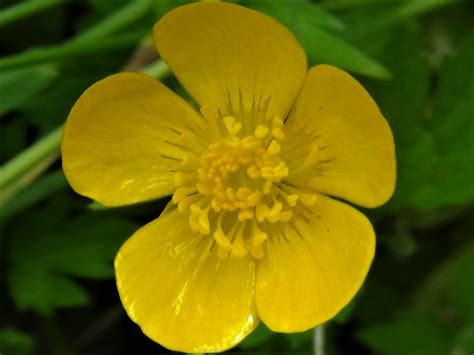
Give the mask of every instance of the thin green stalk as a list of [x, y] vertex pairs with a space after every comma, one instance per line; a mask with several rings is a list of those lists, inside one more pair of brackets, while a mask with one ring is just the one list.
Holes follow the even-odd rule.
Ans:
[[0, 188], [3, 188], [20, 175], [24, 173], [32, 167], [33, 167], [46, 157], [57, 151], [62, 137], [63, 126], [61, 125], [51, 132], [46, 136], [8, 162], [1, 168], [0, 173], [1, 180], [0, 181]]
[[167, 76], [170, 72], [168, 67], [165, 62], [161, 60], [158, 60], [143, 68], [140, 72], [149, 76], [151, 76], [155, 78], [163, 78]]
[[87, 53], [95, 52], [129, 44], [131, 39], [129, 35], [123, 35], [117, 38], [107, 38], [111, 35], [141, 18], [151, 11], [154, 1], [148, 0], [136, 0], [118, 10], [102, 21], [77, 35], [76, 37], [58, 46], [52, 46], [33, 50], [5, 57], [0, 59], [0, 69], [4, 70], [34, 64], [45, 62], [49, 62], [62, 59], [66, 57], [75, 56]]
[[313, 351], [314, 355], [324, 355], [325, 339], [325, 330], [323, 325], [319, 325], [321, 326], [317, 326], [314, 330], [313, 347]]
[[26, 1], [13, 5], [7, 8], [0, 11], [0, 28], [19, 20], [35, 14], [36, 13], [51, 7], [61, 4], [65, 2], [65, 0], [32, 0]]
[[29, 65], [34, 65], [46, 62], [54, 62], [64, 59], [89, 55], [92, 53], [99, 53], [107, 51], [111, 49], [120, 48], [127, 46], [130, 46], [137, 42], [144, 35], [141, 33], [126, 34], [104, 39], [102, 42], [94, 41], [90, 43], [84, 42], [71, 42], [58, 46], [34, 49], [0, 59], [0, 70], [6, 70], [18, 67], [23, 67]]
[[150, 0], [137, 0], [129, 2], [131, 3], [120, 9], [98, 24], [84, 31], [77, 37], [70, 42], [74, 43], [85, 42], [89, 43], [110, 35], [132, 23], [144, 16], [151, 11], [154, 1]]

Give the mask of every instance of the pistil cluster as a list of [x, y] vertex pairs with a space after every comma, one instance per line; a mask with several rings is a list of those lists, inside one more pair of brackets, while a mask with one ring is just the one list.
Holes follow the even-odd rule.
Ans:
[[316, 196], [302, 192], [283, 181], [289, 174], [288, 164], [280, 157], [281, 145], [285, 139], [282, 119], [276, 116], [266, 125], [257, 125], [250, 134], [234, 116], [227, 116], [221, 119], [208, 119], [209, 131], [216, 138], [214, 143], [210, 144], [203, 154], [190, 156], [182, 162], [182, 169], [176, 173], [175, 181], [177, 189], [173, 197], [173, 202], [181, 213], [189, 213], [189, 222], [191, 230], [204, 236], [212, 236], [216, 242], [218, 256], [223, 259], [230, 256], [243, 257], [249, 254], [256, 258], [261, 258], [264, 254], [263, 244], [268, 238], [271, 225], [292, 221], [298, 201], [307, 206], [316, 202]]

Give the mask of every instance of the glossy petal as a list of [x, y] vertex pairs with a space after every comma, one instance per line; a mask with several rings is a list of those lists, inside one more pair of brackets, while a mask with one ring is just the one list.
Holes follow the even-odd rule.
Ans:
[[83, 93], [70, 112], [65, 128], [61, 146], [63, 169], [70, 184], [78, 193], [91, 198], [105, 205], [112, 206], [128, 204], [153, 199], [170, 194], [173, 190], [173, 171], [185, 153], [179, 146], [179, 136], [190, 127], [196, 128], [202, 118], [187, 103], [156, 80], [141, 74], [125, 73], [111, 76], [93, 85]]
[[319, 147], [317, 164], [289, 179], [298, 185], [307, 184], [319, 192], [339, 197], [365, 207], [375, 207], [387, 201], [393, 193], [396, 179], [394, 145], [392, 134], [390, 128], [373, 100], [367, 92], [357, 81], [344, 71], [328, 65], [319, 65], [309, 70], [305, 83], [286, 124], [287, 133], [289, 140], [302, 141], [301, 131], [312, 131], [313, 138], [304, 143], [308, 146], [315, 145]]
[[304, 79], [307, 68], [305, 53], [291, 33], [276, 21], [260, 13], [234, 4], [210, 2], [206, 3], [196, 3], [177, 8], [166, 15], [155, 25], [154, 33], [157, 50], [181, 82], [198, 103], [202, 106], [210, 105], [218, 108], [222, 114], [233, 114], [238, 116], [247, 117], [250, 111], [254, 111], [253, 118], [260, 113], [271, 118], [275, 115], [285, 117]]
[[282, 332], [290, 332], [303, 331], [320, 324], [335, 316], [352, 298], [363, 283], [374, 255], [375, 241], [372, 226], [365, 216], [350, 206], [327, 197], [320, 196], [307, 219], [296, 219], [294, 223], [287, 224], [281, 235], [269, 239], [266, 245], [266, 255], [259, 264], [256, 283], [256, 299], [259, 317], [271, 330]]
[[148, 337], [170, 349], [186, 352], [213, 352], [225, 350], [241, 341], [258, 323], [255, 310], [254, 291], [255, 265], [250, 258], [232, 258], [222, 261], [216, 256], [215, 250], [210, 253], [212, 238], [192, 235], [187, 218], [175, 211], [171, 211], [137, 231], [121, 248], [115, 261], [117, 283], [122, 302], [131, 319], [137, 323]]

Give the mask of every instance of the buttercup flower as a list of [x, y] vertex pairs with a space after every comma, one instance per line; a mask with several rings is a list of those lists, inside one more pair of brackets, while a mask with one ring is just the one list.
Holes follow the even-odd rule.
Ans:
[[254, 11], [229, 3], [195, 3], [172, 10], [155, 25], [154, 32], [158, 52], [197, 103], [191, 105], [157, 81], [141, 74], [127, 73], [113, 75], [93, 85], [78, 100], [68, 118], [62, 143], [63, 167], [68, 180], [77, 192], [107, 206], [120, 206], [172, 195], [172, 199], [161, 216], [137, 231], [122, 247], [115, 260], [117, 284], [122, 302], [129, 315], [151, 339], [171, 349], [189, 352], [217, 352], [235, 346], [261, 322], [278, 333], [303, 331], [329, 320], [346, 305], [361, 286], [373, 258], [375, 242], [373, 228], [365, 216], [339, 199], [366, 207], [375, 207], [386, 202], [393, 193], [395, 181], [394, 145], [390, 129], [373, 100], [358, 82], [345, 72], [329, 65], [318, 65], [308, 70], [305, 54], [292, 34], [272, 19]]

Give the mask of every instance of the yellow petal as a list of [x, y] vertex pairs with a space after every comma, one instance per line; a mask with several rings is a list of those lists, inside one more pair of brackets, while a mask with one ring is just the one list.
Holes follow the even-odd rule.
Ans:
[[70, 112], [65, 128], [61, 146], [63, 167], [66, 177], [75, 191], [108, 206], [123, 205], [158, 198], [172, 193], [174, 171], [185, 154], [181, 148], [180, 135], [188, 129], [198, 130], [200, 116], [187, 103], [156, 80], [141, 74], [123, 73], [111, 76], [93, 85], [83, 93]]
[[245, 117], [251, 111], [266, 114], [266, 118], [276, 116], [285, 117], [303, 81], [307, 70], [306, 55], [292, 34], [284, 27], [272, 19], [255, 11], [234, 4], [208, 2], [191, 4], [177, 8], [166, 15], [155, 25], [154, 36], [158, 51], [183, 85], [201, 106], [216, 106], [223, 115], [228, 114]]
[[321, 196], [311, 208], [312, 214], [309, 220], [295, 218], [294, 225], [286, 224], [284, 232], [285, 236], [273, 236], [267, 240], [265, 255], [258, 267], [256, 285], [256, 300], [259, 317], [270, 329], [280, 332], [290, 332], [303, 331], [327, 321], [338, 313], [351, 299], [363, 283], [374, 255], [375, 241], [372, 226], [365, 216], [350, 206], [327, 197]]
[[299, 184], [309, 182], [310, 186], [320, 192], [343, 198], [365, 207], [375, 207], [386, 202], [392, 196], [395, 186], [396, 174], [394, 144], [390, 128], [373, 100], [367, 92], [357, 81], [344, 71], [328, 65], [319, 65], [310, 69], [300, 94], [290, 115], [286, 127], [289, 140], [301, 140], [301, 129], [313, 132], [313, 138], [304, 143], [308, 146], [315, 146], [319, 148], [316, 153], [317, 162], [315, 166], [290, 179]]
[[258, 322], [256, 315], [254, 295], [255, 281], [255, 266], [250, 258], [230, 258], [223, 261], [218, 258], [215, 250], [210, 251], [213, 243], [212, 239], [191, 234], [187, 218], [174, 210], [162, 216], [139, 230], [122, 246], [115, 260], [116, 278], [121, 300], [130, 317], [139, 325], [144, 333], [153, 340], [170, 349], [185, 352], [213, 352], [222, 351], [235, 345], [254, 329]]

